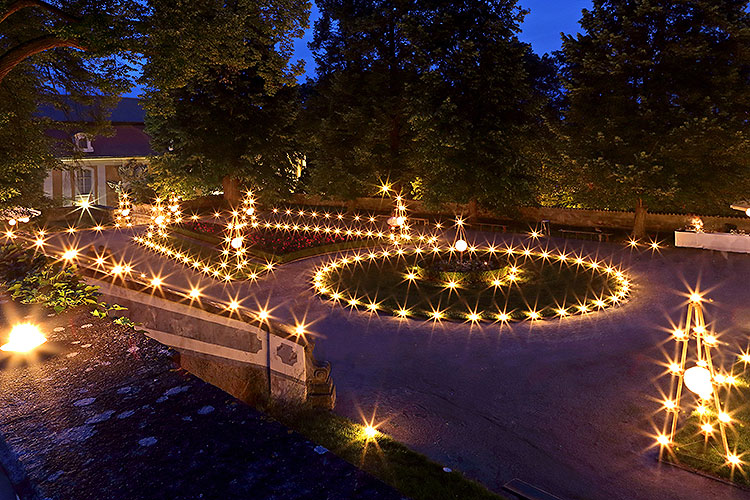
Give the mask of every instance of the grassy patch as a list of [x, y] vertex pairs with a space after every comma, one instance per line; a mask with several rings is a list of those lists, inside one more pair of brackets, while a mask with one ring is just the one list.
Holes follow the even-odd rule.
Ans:
[[[467, 320], [469, 314], [477, 314], [479, 319], [497, 321], [499, 315], [506, 314], [512, 319], [526, 319], [533, 310], [541, 317], [558, 316], [562, 308], [569, 314], [591, 311], [614, 303], [612, 297], [621, 289], [614, 275], [570, 260], [562, 261], [533, 254], [528, 256], [510, 255], [495, 255], [497, 274], [487, 273], [485, 281], [467, 280], [462, 282], [457, 275], [452, 288], [446, 279], [425, 279], [416, 266], [423, 267], [433, 256], [418, 256], [413, 254], [397, 258], [362, 259], [359, 263], [338, 267], [328, 272], [323, 282], [327, 294], [345, 304], [353, 298], [361, 308], [375, 303], [374, 310], [395, 313], [400, 310], [408, 311], [408, 316], [431, 317], [434, 311], [440, 311], [441, 318]], [[442, 277], [455, 273], [442, 273]]]
[[[740, 457], [744, 464], [741, 469], [737, 468], [733, 469], [728, 465], [720, 437], [714, 405], [709, 406], [710, 419], [714, 425], [714, 438], [706, 439], [700, 428], [700, 417], [694, 410], [688, 417], [675, 435], [674, 455], [665, 454], [664, 458], [746, 486], [750, 486], [750, 421], [750, 373], [747, 373], [745, 362], [739, 362], [733, 367], [737, 383], [732, 390], [728, 408], [732, 418], [732, 422], [727, 431], [729, 447]], [[720, 390], [720, 397], [725, 398], [726, 390]]]
[[364, 436], [363, 427], [346, 418], [324, 410], [277, 408], [266, 410], [285, 425], [300, 433], [312, 441], [328, 449], [333, 453], [387, 483], [403, 494], [415, 500], [501, 500], [501, 497], [491, 492], [477, 482], [468, 479], [458, 472], [444, 472], [443, 466], [408, 448], [404, 445], [385, 435], [379, 433], [374, 439], [369, 440]]

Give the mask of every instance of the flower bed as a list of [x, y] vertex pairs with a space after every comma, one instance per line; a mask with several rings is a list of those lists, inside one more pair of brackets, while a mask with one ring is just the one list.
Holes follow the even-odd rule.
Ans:
[[[267, 228], [248, 228], [244, 240], [247, 247], [264, 253], [276, 255], [284, 255], [312, 248], [338, 244], [359, 239], [355, 236], [342, 233], [336, 234], [332, 232], [312, 232], [304, 233], [271, 227]], [[182, 229], [204, 236], [220, 239], [224, 237], [224, 226], [216, 223], [200, 221], [189, 221], [182, 224]]]

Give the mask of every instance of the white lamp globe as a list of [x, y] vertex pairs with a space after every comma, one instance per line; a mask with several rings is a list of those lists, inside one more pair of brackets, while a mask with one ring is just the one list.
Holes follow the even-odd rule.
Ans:
[[236, 237], [232, 239], [230, 245], [231, 243], [232, 248], [237, 249], [238, 249], [242, 247], [243, 239], [242, 237]]
[[155, 222], [156, 224], [161, 226], [165, 221], [165, 217], [162, 215], [155, 217]]
[[400, 226], [404, 225], [405, 221], [405, 218], [401, 216], [396, 218], [396, 225]]
[[745, 212], [748, 217], [750, 217], [750, 208], [748, 208]]
[[388, 219], [387, 220], [387, 224], [390, 226], [394, 227], [398, 225], [397, 218], [392, 216]]
[[28, 223], [30, 220], [30, 218], [28, 217], [23, 217], [18, 220], [23, 223]]
[[457, 251], [459, 252], [463, 252], [467, 250], [468, 246], [467, 242], [462, 239], [460, 239], [456, 241], [454, 246]]
[[684, 381], [687, 388], [691, 391], [696, 394], [702, 399], [708, 399], [712, 396], [713, 388], [710, 372], [705, 367], [695, 366], [685, 371], [684, 376]]
[[15, 226], [16, 224], [16, 219], [11, 219], [7, 222], [12, 226]]
[[130, 212], [130, 209], [123, 209], [121, 212], [122, 215], [124, 216], [128, 216]]

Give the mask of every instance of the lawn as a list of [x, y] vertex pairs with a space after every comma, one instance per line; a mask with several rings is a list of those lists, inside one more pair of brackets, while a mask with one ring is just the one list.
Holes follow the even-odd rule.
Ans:
[[[737, 362], [734, 367], [733, 373], [737, 381], [732, 390], [728, 410], [733, 419], [727, 433], [730, 448], [745, 464], [733, 470], [727, 463], [717, 425], [715, 425], [714, 438], [706, 439], [700, 428], [700, 418], [695, 410], [690, 414], [679, 429], [674, 439], [673, 455], [664, 452], [664, 459], [678, 463], [746, 486], [750, 486], [750, 431], [749, 425], [750, 417], [750, 376], [745, 362]], [[726, 388], [720, 392], [722, 399], [726, 396]], [[715, 422], [715, 413], [711, 407], [713, 419]]]
[[533, 253], [528, 255], [506, 254], [480, 257], [479, 267], [472, 271], [469, 264], [458, 267], [467, 268], [469, 272], [451, 272], [441, 256], [413, 254], [383, 258], [362, 254], [359, 261], [333, 267], [315, 277], [318, 290], [343, 304], [404, 316], [424, 317], [436, 319], [485, 320], [535, 319], [593, 311], [619, 302], [625, 295], [627, 285], [623, 288], [615, 272], [571, 259], [562, 260]]

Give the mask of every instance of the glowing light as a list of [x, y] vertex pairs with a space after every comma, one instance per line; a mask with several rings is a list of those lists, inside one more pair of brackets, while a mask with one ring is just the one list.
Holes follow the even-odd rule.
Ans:
[[668, 446], [670, 443], [668, 436], [664, 435], [661, 435], [657, 436], [657, 442], [662, 446]]
[[671, 400], [668, 399], [663, 402], [664, 407], [670, 410], [672, 410], [676, 408], [676, 403], [672, 400]]
[[265, 321], [269, 318], [269, 314], [268, 310], [264, 309], [262, 309], [258, 312], [258, 316], [261, 320]]
[[467, 250], [468, 246], [467, 242], [462, 239], [460, 239], [456, 241], [454, 246], [457, 251], [460, 252]]
[[192, 288], [189, 294], [190, 298], [192, 299], [196, 299], [200, 297], [202, 295], [201, 294], [200, 290], [196, 288]]
[[727, 461], [733, 466], [738, 466], [742, 464], [742, 462], [738, 456], [734, 454], [729, 454], [727, 457]]
[[42, 334], [37, 326], [30, 323], [24, 323], [13, 326], [9, 336], [8, 342], [0, 347], [0, 350], [8, 352], [27, 353], [46, 342], [46, 337]]
[[376, 438], [378, 436], [379, 432], [371, 425], [365, 425], [362, 431], [363, 435], [367, 440], [371, 440]]
[[713, 426], [709, 423], [704, 423], [701, 427], [702, 432], [703, 432], [706, 434], [712, 434], [713, 430]]
[[718, 418], [721, 422], [726, 423], [727, 423], [731, 422], [731, 418], [728, 413], [724, 412], [720, 412], [718, 416]]
[[162, 285], [163, 281], [162, 279], [158, 277], [155, 277], [150, 280], [150, 284], [154, 287], [158, 287]]
[[695, 292], [693, 292], [690, 296], [690, 301], [694, 303], [697, 303], [702, 301], [702, 297], [699, 293]]
[[65, 260], [70, 261], [74, 260], [77, 256], [78, 254], [78, 250], [76, 249], [68, 249], [70, 250], [66, 250], [61, 257]]
[[695, 366], [685, 371], [684, 376], [684, 381], [687, 388], [692, 392], [698, 395], [702, 399], [707, 399], [711, 396], [713, 389], [710, 372], [706, 368], [699, 366]]
[[240, 249], [242, 246], [243, 242], [243, 238], [240, 236], [233, 238], [230, 243], [232, 248], [236, 249]]

